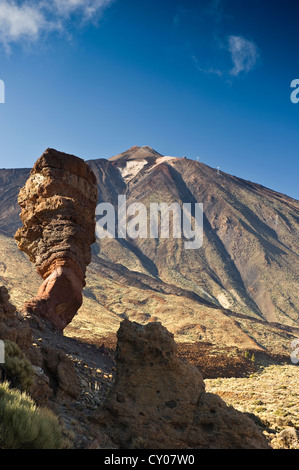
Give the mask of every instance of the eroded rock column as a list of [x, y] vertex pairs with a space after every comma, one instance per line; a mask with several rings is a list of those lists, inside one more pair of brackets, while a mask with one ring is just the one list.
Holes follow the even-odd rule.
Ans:
[[27, 254], [36, 267], [38, 272], [44, 281], [35, 297], [25, 303], [23, 310], [30, 314], [34, 314], [49, 320], [55, 328], [62, 330], [69, 324], [81, 305], [83, 300], [82, 291], [85, 285], [85, 278], [86, 268], [91, 260], [91, 246], [95, 241], [95, 212], [97, 201], [97, 186], [96, 177], [87, 164], [80, 158], [51, 149], [47, 149], [43, 155], [37, 160], [25, 185], [20, 191], [18, 201], [22, 210], [20, 216], [24, 226], [18, 230], [15, 236], [19, 249]]

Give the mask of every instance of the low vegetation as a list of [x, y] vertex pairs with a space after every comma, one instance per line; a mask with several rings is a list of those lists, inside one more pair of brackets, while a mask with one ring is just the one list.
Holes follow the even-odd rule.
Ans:
[[[248, 413], [262, 429], [265, 434], [274, 448], [289, 448], [286, 442], [280, 438], [280, 434], [288, 430], [292, 429], [294, 433], [299, 435], [299, 416], [298, 403], [299, 391], [298, 387], [299, 379], [299, 367], [295, 365], [270, 365], [253, 374], [249, 377], [239, 378], [225, 378], [209, 379], [205, 380], [206, 391], [212, 393], [219, 395], [227, 404], [232, 406], [242, 412]], [[299, 439], [291, 445], [290, 443], [289, 447], [299, 448]]]
[[0, 449], [58, 449], [63, 447], [63, 441], [60, 426], [57, 418], [50, 410], [37, 407], [34, 402], [26, 393], [19, 390], [10, 388], [10, 385], [7, 381], [0, 384]]
[[9, 340], [4, 340], [5, 348], [5, 363], [2, 367], [2, 374], [6, 380], [10, 382], [12, 386], [17, 388], [23, 391], [28, 391], [32, 385], [34, 381], [34, 371], [31, 364], [20, 349], [17, 344]]

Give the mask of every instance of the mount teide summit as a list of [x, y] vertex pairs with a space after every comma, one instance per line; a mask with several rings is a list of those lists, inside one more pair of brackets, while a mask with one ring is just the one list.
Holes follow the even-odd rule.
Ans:
[[[164, 157], [149, 147], [134, 147], [104, 162], [97, 160], [87, 162], [101, 179], [100, 187], [105, 184], [99, 199], [116, 204], [116, 194], [126, 194], [128, 204], [137, 201], [147, 206], [152, 202], [204, 203], [204, 245], [196, 250], [184, 250], [183, 239], [131, 239], [120, 246], [117, 240], [101, 242], [100, 256], [146, 274], [195, 293], [214, 304], [242, 313], [246, 313], [273, 321], [285, 322], [294, 325], [298, 319], [298, 226], [299, 205], [297, 201], [261, 186], [215, 170], [202, 163], [180, 158]], [[106, 187], [116, 189], [108, 195]]]
[[[93, 261], [88, 269], [84, 305], [70, 327], [71, 334], [103, 336], [117, 329], [122, 318], [127, 317], [140, 322], [159, 320], [181, 340], [202, 340], [237, 346], [265, 348], [272, 333], [264, 325], [277, 323], [290, 327], [298, 327], [298, 227], [299, 205], [298, 201], [259, 185], [216, 170], [202, 163], [185, 158], [165, 157], [149, 147], [134, 147], [109, 159], [87, 160], [98, 181], [99, 202], [109, 202], [117, 209], [118, 195], [126, 195], [128, 205], [138, 201], [149, 207], [150, 203], [203, 203], [204, 215], [204, 237], [202, 248], [188, 250], [184, 249], [184, 240], [171, 238], [103, 239], [93, 245]], [[38, 279], [26, 258], [18, 252], [12, 238], [20, 224], [17, 198], [20, 189], [28, 178], [30, 170], [0, 170], [0, 282], [9, 288], [14, 302], [20, 304], [35, 291]]]

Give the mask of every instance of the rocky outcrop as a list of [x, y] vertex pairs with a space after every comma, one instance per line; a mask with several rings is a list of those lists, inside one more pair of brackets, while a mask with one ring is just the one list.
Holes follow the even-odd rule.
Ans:
[[15, 237], [19, 249], [27, 254], [36, 267], [38, 272], [44, 281], [38, 292], [37, 296], [25, 303], [24, 310], [29, 314], [34, 314], [49, 320], [56, 329], [63, 330], [68, 325], [82, 304], [82, 291], [85, 285], [85, 276], [86, 268], [91, 260], [91, 244], [95, 242], [95, 210], [97, 202], [97, 192], [96, 177], [87, 164], [80, 158], [51, 149], [47, 149], [45, 153], [37, 160], [25, 185], [20, 191], [18, 201], [22, 209], [20, 216], [24, 226], [17, 231]]
[[[10, 296], [6, 287], [2, 286], [0, 288], [0, 339], [3, 341], [8, 340], [16, 344], [29, 360], [32, 364], [42, 363], [42, 356], [41, 352], [35, 345], [34, 333], [28, 321], [19, 313], [14, 305], [10, 301]], [[33, 399], [40, 405], [45, 405], [52, 392], [49, 386], [49, 379], [44, 373], [42, 369], [33, 365], [33, 382], [29, 391]], [[3, 379], [0, 369], [0, 382]]]
[[201, 449], [216, 448], [264, 449], [269, 447], [265, 438], [256, 425], [249, 417], [226, 405], [220, 397], [205, 392], [205, 385], [201, 374], [197, 368], [177, 358], [177, 349], [172, 334], [159, 323], [150, 323], [144, 326], [124, 320], [119, 328], [116, 358], [117, 369], [115, 382], [103, 406], [99, 411], [96, 420], [114, 444], [121, 448], [140, 447], [162, 449], [197, 448]]
[[43, 357], [43, 366], [50, 378], [51, 385], [55, 396], [55, 400], [76, 399], [80, 393], [80, 385], [73, 362], [66, 354], [58, 349], [47, 347], [42, 349]]
[[[62, 338], [62, 334], [54, 330], [48, 322], [34, 316], [24, 317], [18, 312], [16, 308], [10, 301], [10, 296], [6, 287], [0, 285], [0, 340], [8, 340], [16, 344], [30, 362], [34, 372], [33, 384], [28, 391], [34, 400], [40, 405], [46, 405], [49, 399], [54, 397], [55, 400], [65, 399], [70, 400], [77, 398], [80, 392], [80, 385], [73, 362], [68, 357], [64, 352], [56, 348], [50, 347], [56, 343], [59, 345]], [[0, 371], [0, 382], [1, 380], [1, 369]]]
[[22, 316], [17, 312], [16, 308], [10, 301], [10, 296], [6, 287], [0, 285], [0, 340], [8, 340], [12, 341], [18, 345], [22, 350], [27, 350], [32, 344], [32, 337], [31, 330], [28, 324], [24, 320]]

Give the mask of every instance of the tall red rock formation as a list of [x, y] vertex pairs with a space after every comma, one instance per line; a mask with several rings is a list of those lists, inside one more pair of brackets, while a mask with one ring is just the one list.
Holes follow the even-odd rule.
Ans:
[[97, 188], [96, 177], [87, 164], [80, 158], [51, 149], [47, 149], [41, 157], [37, 160], [25, 185], [19, 193], [18, 202], [22, 210], [20, 216], [24, 226], [18, 230], [15, 236], [19, 249], [27, 254], [36, 267], [38, 272], [44, 281], [35, 297], [25, 303], [24, 309], [27, 313], [38, 315], [49, 320], [55, 328], [62, 330], [68, 325], [82, 304], [82, 291], [85, 285], [85, 276], [86, 268], [91, 260], [91, 244], [95, 242], [95, 212], [97, 201]]

